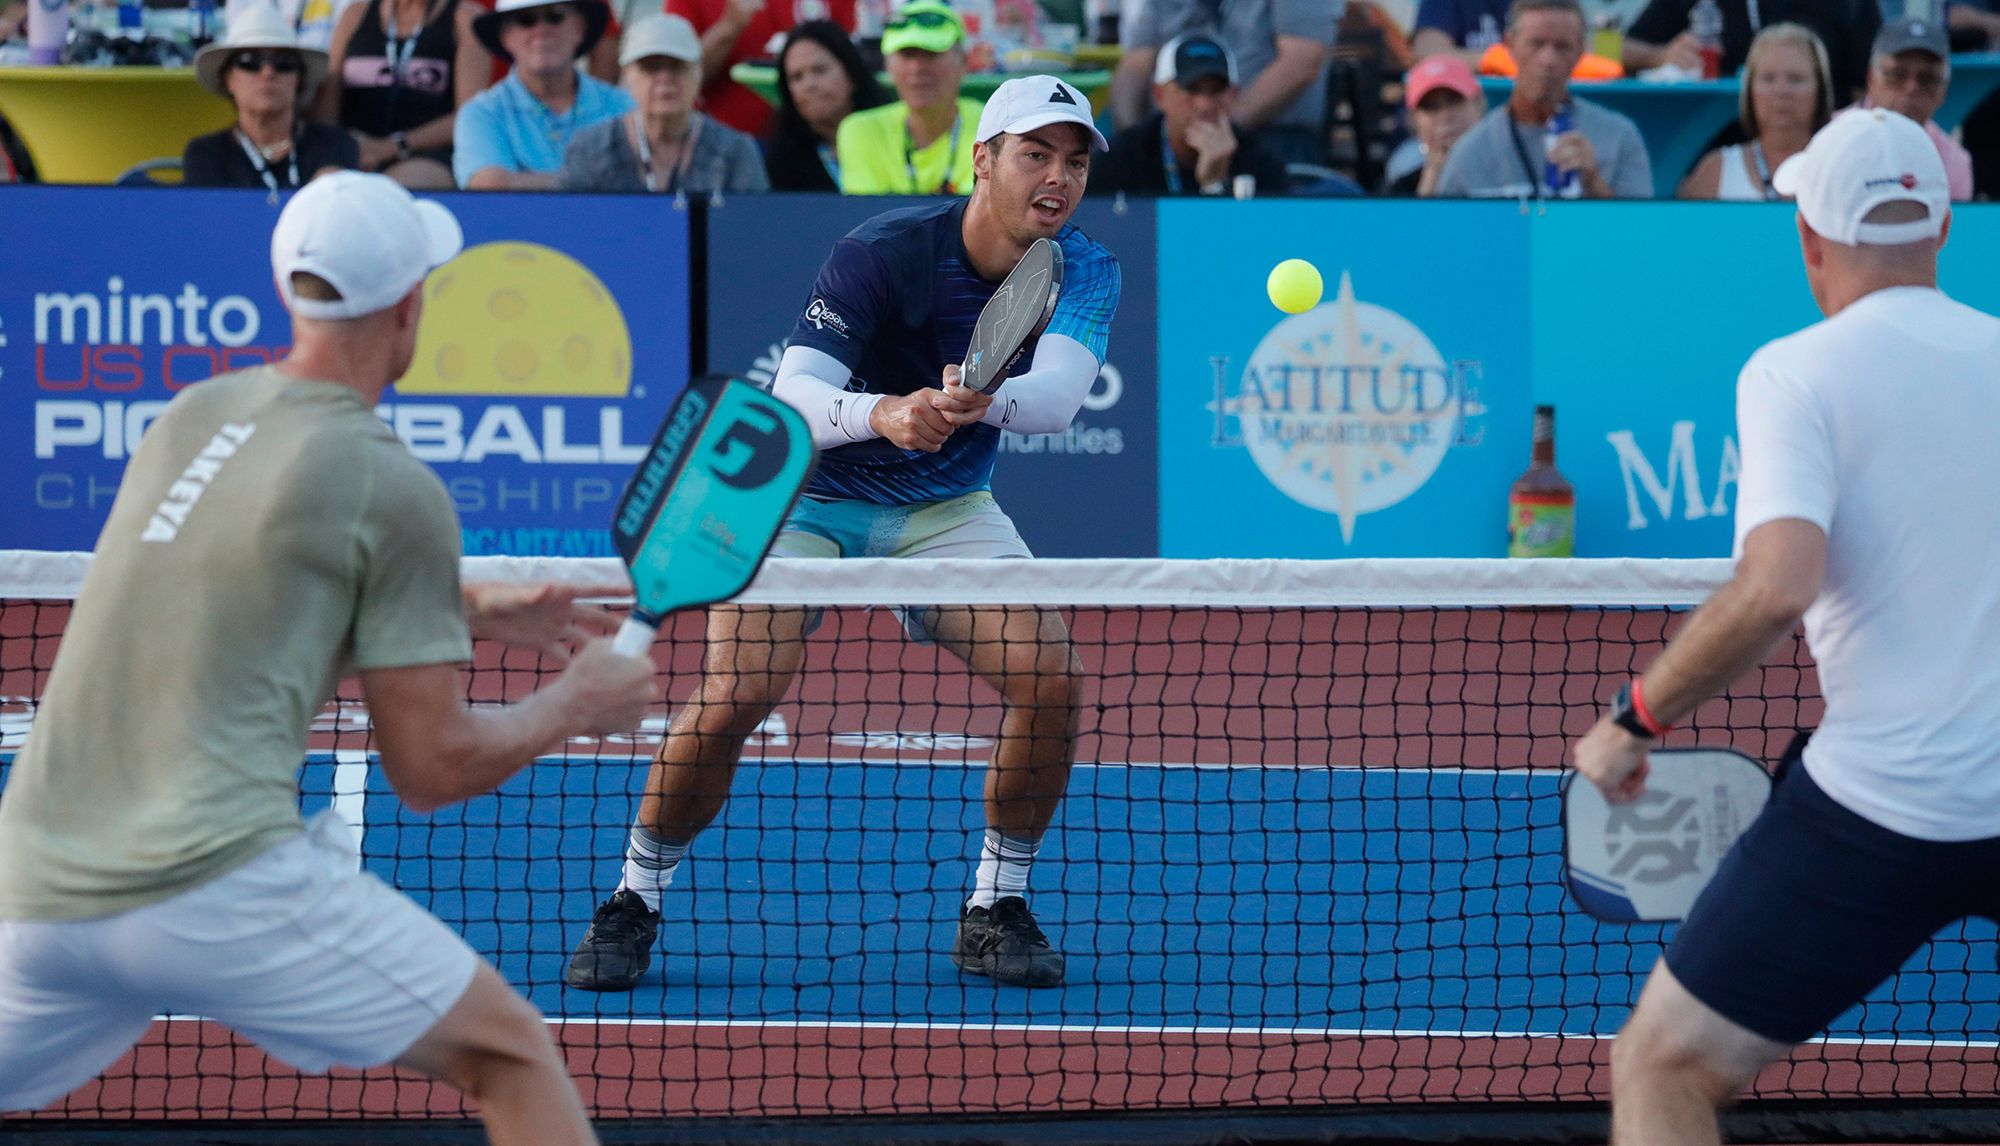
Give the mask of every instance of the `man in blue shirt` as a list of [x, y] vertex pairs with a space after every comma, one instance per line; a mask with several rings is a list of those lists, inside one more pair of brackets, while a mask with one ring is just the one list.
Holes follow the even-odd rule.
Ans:
[[514, 66], [504, 79], [467, 101], [459, 110], [454, 127], [453, 170], [459, 187], [480, 190], [553, 189], [570, 141], [585, 128], [631, 111], [634, 103], [624, 90], [579, 72], [576, 63], [602, 38], [611, 16], [605, 0], [500, 0], [496, 10], [476, 17], [473, 30], [488, 49]]
[[[892, 211], [869, 220], [838, 243], [821, 270], [780, 364], [773, 391], [805, 412], [821, 452], [817, 472], [772, 552], [791, 557], [1028, 557], [1031, 553], [989, 490], [1001, 432], [1058, 433], [1067, 428], [1100, 371], [1121, 282], [1116, 258], [1069, 222], [1086, 186], [1092, 150], [1106, 147], [1082, 92], [1051, 76], [1027, 76], [1003, 83], [986, 105], [976, 132], [974, 189], [969, 199]], [[1000, 693], [1006, 703], [984, 790], [987, 829], [951, 956], [961, 969], [1019, 986], [1054, 986], [1063, 980], [1064, 962], [1035, 922], [1023, 895], [1032, 861], [1066, 787], [1081, 694], [1081, 668], [1058, 610], [938, 606], [905, 611], [908, 630], [953, 652]], [[661, 895], [694, 837], [721, 811], [744, 742], [783, 698], [804, 657], [804, 638], [817, 619], [798, 609], [716, 608], [709, 613], [705, 673], [696, 695], [677, 712], [656, 758], [627, 847], [624, 878], [571, 958], [568, 984], [591, 990], [629, 990], [649, 966]], [[985, 396], [957, 385], [976, 316], [1031, 244], [1042, 237], [1059, 242], [1066, 270], [1056, 312], [1021, 372]]]
[[1483, 53], [1503, 40], [1512, 0], [1421, 0], [1413, 25], [1411, 45], [1414, 55], [1420, 60], [1436, 54], [1450, 52], [1458, 55], [1476, 68]]

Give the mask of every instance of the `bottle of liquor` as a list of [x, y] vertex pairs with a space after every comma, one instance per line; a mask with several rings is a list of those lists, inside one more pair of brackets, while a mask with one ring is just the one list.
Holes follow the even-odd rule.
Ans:
[[1514, 482], [1509, 494], [1509, 557], [1570, 557], [1574, 552], [1574, 486], [1558, 472], [1555, 462], [1554, 406], [1543, 405], [1535, 407], [1530, 468]]

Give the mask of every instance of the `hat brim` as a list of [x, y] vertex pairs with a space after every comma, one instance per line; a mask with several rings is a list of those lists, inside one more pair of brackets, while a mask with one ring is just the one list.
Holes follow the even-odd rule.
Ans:
[[955, 27], [945, 25], [931, 28], [907, 27], [886, 32], [881, 43], [881, 51], [886, 57], [899, 51], [912, 48], [938, 53], [946, 52], [963, 43], [963, 31]]
[[1802, 151], [1784, 160], [1772, 174], [1772, 187], [1776, 192], [1789, 198], [1797, 197], [1806, 154]]
[[1054, 112], [1026, 116], [1003, 125], [996, 134], [1022, 134], [1057, 123], [1073, 124], [1087, 129], [1093, 141], [1095, 150], [1109, 151], [1108, 140], [1093, 123], [1076, 115]]
[[601, 0], [542, 0], [538, 3], [518, 5], [505, 11], [488, 11], [474, 18], [473, 27], [475, 36], [495, 56], [512, 64], [514, 58], [501, 46], [500, 35], [506, 17], [521, 11], [558, 4], [567, 4], [577, 8], [584, 17], [586, 25], [585, 34], [574, 57], [581, 58], [589, 53], [601, 39], [607, 30], [610, 18], [610, 7]]
[[231, 98], [222, 78], [230, 57], [238, 50], [284, 50], [296, 52], [303, 61], [303, 94], [308, 97], [324, 80], [329, 69], [329, 61], [326, 53], [292, 43], [274, 42], [258, 42], [253, 38], [237, 42], [217, 42], [204, 46], [197, 54], [194, 65], [197, 81], [212, 94], [225, 99]]
[[416, 202], [418, 214], [423, 223], [426, 240], [426, 257], [429, 268], [434, 270], [448, 262], [459, 254], [464, 244], [462, 228], [453, 214], [438, 202], [419, 198]]

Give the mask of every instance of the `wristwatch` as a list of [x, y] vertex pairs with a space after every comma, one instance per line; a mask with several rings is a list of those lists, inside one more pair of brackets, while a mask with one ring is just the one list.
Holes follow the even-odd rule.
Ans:
[[410, 157], [411, 151], [406, 133], [402, 131], [396, 131], [389, 136], [390, 140], [396, 147], [398, 160], [406, 160]]
[[1632, 700], [1632, 687], [1629, 683], [1616, 694], [1605, 713], [1614, 724], [1640, 739], [1651, 740], [1657, 736], [1641, 719]]

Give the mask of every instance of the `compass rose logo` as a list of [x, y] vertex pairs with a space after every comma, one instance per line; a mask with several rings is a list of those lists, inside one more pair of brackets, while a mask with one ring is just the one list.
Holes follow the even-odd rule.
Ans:
[[1218, 444], [1242, 444], [1267, 479], [1291, 500], [1338, 517], [1344, 544], [1352, 542], [1357, 517], [1398, 504], [1424, 486], [1463, 434], [1466, 419], [1484, 412], [1461, 371], [1448, 362], [1422, 330], [1398, 313], [1356, 299], [1350, 274], [1343, 272], [1336, 299], [1271, 327], [1252, 353], [1233, 395], [1219, 394], [1216, 409], [1222, 425], [1233, 421], [1237, 432]]

